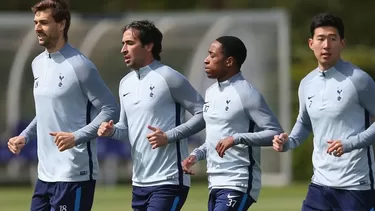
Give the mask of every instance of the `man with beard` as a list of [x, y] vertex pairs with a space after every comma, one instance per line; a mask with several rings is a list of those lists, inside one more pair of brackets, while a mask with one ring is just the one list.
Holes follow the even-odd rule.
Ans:
[[8, 148], [17, 155], [28, 141], [37, 138], [38, 164], [38, 179], [32, 199], [30, 210], [58, 210], [62, 211], [85, 210], [91, 210], [99, 168], [96, 153], [96, 132], [101, 122], [118, 117], [118, 106], [114, 97], [101, 78], [94, 64], [77, 50], [68, 44], [68, 32], [71, 18], [67, 2], [63, 0], [43, 0], [31, 8], [35, 15], [34, 22], [39, 44], [45, 47], [45, 51], [38, 55], [32, 62], [32, 69], [34, 77], [34, 93], [36, 116], [24, 131], [18, 136], [11, 138], [8, 143]]

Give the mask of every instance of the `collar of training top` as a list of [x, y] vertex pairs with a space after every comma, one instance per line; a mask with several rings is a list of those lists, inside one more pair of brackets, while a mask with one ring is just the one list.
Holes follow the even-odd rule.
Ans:
[[142, 78], [142, 77], [146, 76], [149, 72], [154, 70], [158, 68], [159, 66], [160, 68], [160, 62], [156, 60], [155, 60], [148, 65], [143, 67], [141, 67], [138, 71], [134, 71], [137, 73], [138, 77]]
[[47, 50], [47, 48], [44, 52], [46, 56], [46, 57], [51, 58], [55, 58], [57, 56], [62, 54], [62, 52], [68, 50], [70, 48], [71, 48], [69, 44], [66, 43], [62, 48], [55, 52], [51, 53], [50, 54]]
[[318, 68], [317, 69], [319, 73], [319, 75], [323, 77], [327, 77], [332, 76], [333, 73], [340, 70], [341, 66], [345, 63], [340, 59], [335, 65], [328, 69], [323, 71]]
[[236, 81], [240, 78], [242, 78], [242, 74], [243, 73], [239, 72], [238, 73], [234, 75], [228, 79], [224, 81], [220, 82], [218, 82], [218, 86], [222, 88], [229, 86], [230, 84]]

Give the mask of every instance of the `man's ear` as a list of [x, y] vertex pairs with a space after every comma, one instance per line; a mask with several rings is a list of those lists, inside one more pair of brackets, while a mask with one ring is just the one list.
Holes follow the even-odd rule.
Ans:
[[345, 39], [341, 39], [340, 43], [341, 41], [341, 49], [343, 49], [346, 45], [346, 40]]
[[232, 67], [234, 64], [234, 59], [231, 55], [230, 57], [228, 57], [225, 63], [226, 67]]
[[309, 48], [312, 50], [314, 50], [313, 47], [313, 38], [309, 38], [308, 41]]
[[154, 44], [155, 43], [150, 43], [146, 45], [145, 44], [145, 49], [150, 52], [152, 51]]
[[66, 24], [66, 20], [62, 20], [59, 24], [60, 24], [59, 30], [62, 31], [64, 31]]

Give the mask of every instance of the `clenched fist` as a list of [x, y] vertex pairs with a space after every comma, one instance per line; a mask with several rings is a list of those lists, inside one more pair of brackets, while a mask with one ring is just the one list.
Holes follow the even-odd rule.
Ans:
[[26, 142], [26, 141], [25, 137], [21, 136], [17, 136], [10, 138], [8, 142], [8, 147], [10, 151], [14, 154], [18, 155], [21, 151], [24, 146], [25, 146]]
[[109, 136], [113, 131], [114, 124], [113, 120], [108, 121], [110, 122], [102, 122], [97, 132], [98, 136], [100, 137]]
[[283, 145], [287, 142], [288, 138], [288, 134], [284, 133], [283, 133], [279, 135], [275, 135], [273, 141], [273, 148], [275, 151], [282, 152], [283, 150]]
[[192, 155], [189, 156], [185, 159], [183, 160], [182, 165], [183, 170], [185, 174], [189, 174], [192, 175], [196, 174], [191, 170], [191, 168], [197, 161], [197, 160], [196, 156]]

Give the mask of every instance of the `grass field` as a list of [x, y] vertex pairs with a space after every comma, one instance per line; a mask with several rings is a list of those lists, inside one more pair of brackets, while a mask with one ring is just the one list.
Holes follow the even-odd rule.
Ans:
[[[286, 211], [296, 211], [300, 210], [302, 202], [306, 194], [307, 184], [298, 184], [282, 188], [276, 188], [264, 187], [261, 192], [258, 202], [252, 206], [250, 210], [265, 211], [285, 210]], [[110, 189], [99, 186], [96, 191], [93, 211], [131, 211], [131, 186], [119, 186]], [[32, 192], [32, 188], [6, 188], [0, 187], [0, 211], [27, 211], [29, 208], [30, 200]], [[207, 206], [208, 192], [206, 183], [193, 183], [187, 200], [183, 209], [185, 211], [207, 211]]]

